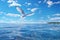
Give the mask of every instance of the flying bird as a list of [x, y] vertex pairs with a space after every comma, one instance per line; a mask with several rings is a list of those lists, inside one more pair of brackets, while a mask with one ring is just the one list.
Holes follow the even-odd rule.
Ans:
[[22, 14], [22, 17], [25, 17], [31, 15], [29, 16], [33, 15], [33, 12], [26, 14], [21, 8], [17, 7], [16, 6], [17, 11]]

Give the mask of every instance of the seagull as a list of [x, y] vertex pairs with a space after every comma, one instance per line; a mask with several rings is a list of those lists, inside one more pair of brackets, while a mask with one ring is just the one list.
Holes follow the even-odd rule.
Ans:
[[35, 12], [33, 12], [26, 14], [24, 12], [21, 8], [17, 7], [16, 6], [17, 11], [22, 14], [22, 18], [23, 18], [30, 15], [30, 16]]

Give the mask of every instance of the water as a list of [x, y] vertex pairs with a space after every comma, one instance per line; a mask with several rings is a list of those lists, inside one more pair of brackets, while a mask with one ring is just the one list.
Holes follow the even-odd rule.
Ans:
[[60, 40], [60, 25], [56, 24], [58, 25], [54, 24], [19, 24], [21, 25], [13, 24], [0, 24], [0, 40]]

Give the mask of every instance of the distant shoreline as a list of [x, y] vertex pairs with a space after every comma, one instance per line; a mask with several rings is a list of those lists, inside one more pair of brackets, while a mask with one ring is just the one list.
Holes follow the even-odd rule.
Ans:
[[60, 22], [48, 22], [48, 24], [60, 24]]

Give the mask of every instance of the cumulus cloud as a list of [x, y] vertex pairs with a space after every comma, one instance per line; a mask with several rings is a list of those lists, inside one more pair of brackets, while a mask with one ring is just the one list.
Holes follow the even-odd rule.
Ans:
[[25, 5], [27, 5], [28, 6], [32, 4], [29, 2], [25, 2], [24, 6]]
[[18, 14], [17, 14], [10, 13], [6, 14], [6, 16], [18, 17], [21, 15]]
[[6, 2], [11, 3], [13, 2], [13, 0], [9, 0]]
[[27, 5], [31, 5], [31, 3], [27, 3]]
[[54, 14], [54, 16], [60, 17], [60, 13], [56, 13], [58, 14]]
[[47, 1], [48, 7], [49, 7], [53, 5], [53, 2], [49, 0]]
[[49, 0], [46, 2], [48, 5], [48, 7], [50, 7], [55, 4], [60, 4], [60, 1], [54, 2], [50, 0]]
[[35, 12], [38, 8], [33, 8], [32, 7], [31, 12]]
[[50, 18], [51, 21], [60, 21], [60, 17], [53, 17], [55, 18]]
[[9, 7], [16, 6], [20, 6], [22, 5], [16, 2], [18, 1], [11, 0], [6, 1], [10, 4]]
[[48, 15], [49, 16], [47, 16], [49, 21], [58, 21], [59, 23], [60, 19], [60, 14], [58, 13], [54, 14], [53, 13], [52, 17]]
[[20, 6], [22, 5], [15, 2], [14, 2], [8, 6], [11, 6], [9, 7], [14, 6]]
[[27, 8], [27, 10], [31, 10], [31, 8]]

